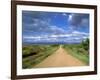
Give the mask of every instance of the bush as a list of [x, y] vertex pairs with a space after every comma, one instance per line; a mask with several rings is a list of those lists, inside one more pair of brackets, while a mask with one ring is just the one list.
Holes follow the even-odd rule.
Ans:
[[82, 43], [81, 44], [84, 49], [88, 51], [89, 49], [89, 39], [87, 38], [86, 40], [82, 41]]

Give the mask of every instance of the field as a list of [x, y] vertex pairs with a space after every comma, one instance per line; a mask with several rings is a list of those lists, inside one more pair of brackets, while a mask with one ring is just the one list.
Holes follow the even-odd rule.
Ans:
[[[23, 52], [22, 57], [23, 57], [22, 60], [22, 65], [24, 66], [21, 66], [25, 69], [28, 68], [32, 68], [39, 64], [40, 63], [39, 67], [52, 66], [56, 66], [59, 64], [58, 68], [59, 66], [63, 66], [62, 63], [65, 65], [69, 66], [70, 65], [80, 65], [81, 62], [83, 62], [82, 66], [83, 64], [88, 65], [89, 65], [89, 39], [85, 39], [87, 40], [80, 42], [82, 43], [76, 44], [49, 44], [41, 45], [43, 44], [39, 45], [41, 44], [34, 45], [36, 44], [32, 45], [27, 45], [25, 46], [24, 44], [22, 51]], [[68, 63], [67, 60], [68, 62], [68, 57], [69, 58], [70, 58]], [[75, 63], [75, 64], [71, 64], [72, 62]], [[72, 60], [76, 60], [76, 62], [74, 61]], [[60, 63], [58, 62], [63, 61]], [[72, 55], [74, 57], [71, 57]], [[54, 64], [52, 63], [55, 62]], [[79, 61], [79, 64], [77, 64], [78, 63]], [[71, 56], [69, 56], [70, 54]], [[74, 59], [75, 58], [77, 59]], [[57, 65], [56, 64], [57, 62]]]
[[70, 54], [78, 59], [82, 61], [87, 65], [89, 65], [89, 39], [87, 37], [87, 39], [83, 41], [79, 44], [70, 44], [64, 45], [62, 46], [66, 49], [65, 50], [69, 51]]
[[83, 48], [82, 48], [80, 44], [66, 44], [68, 45], [63, 45], [63, 48], [69, 52], [69, 54], [73, 56], [82, 61], [87, 65], [89, 65], [89, 55], [88, 51], [87, 51]]
[[22, 53], [23, 51], [22, 56], [23, 54], [22, 58], [23, 57], [22, 61], [22, 65], [24, 66], [21, 66], [25, 69], [26, 68], [31, 68], [42, 61], [50, 55], [57, 50], [58, 46], [59, 45], [25, 45], [27, 46], [23, 46]]

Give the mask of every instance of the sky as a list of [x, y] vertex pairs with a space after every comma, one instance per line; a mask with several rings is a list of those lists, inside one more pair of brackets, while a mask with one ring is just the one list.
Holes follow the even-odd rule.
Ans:
[[81, 13], [75, 13], [59, 12], [53, 12], [37, 11], [29, 11], [23, 10], [22, 13], [22, 36], [23, 42], [36, 43], [80, 43], [81, 41], [87, 39], [85, 38], [89, 38], [89, 14]]

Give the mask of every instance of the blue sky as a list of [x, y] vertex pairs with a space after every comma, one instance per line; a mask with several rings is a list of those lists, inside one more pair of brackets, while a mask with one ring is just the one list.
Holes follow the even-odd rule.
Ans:
[[48, 43], [47, 42], [57, 42], [74, 43], [78, 43], [85, 39], [89, 37], [89, 14], [76, 13], [72, 13], [58, 12], [48, 12], [32, 11], [22, 11], [22, 34], [23, 42], [31, 42], [36, 43], [41, 42], [45, 43], [44, 42]]

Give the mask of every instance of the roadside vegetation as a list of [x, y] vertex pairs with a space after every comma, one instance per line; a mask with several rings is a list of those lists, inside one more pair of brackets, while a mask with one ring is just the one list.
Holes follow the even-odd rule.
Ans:
[[69, 51], [69, 55], [70, 54], [78, 59], [82, 61], [87, 65], [89, 65], [89, 39], [87, 37], [87, 39], [83, 41], [79, 44], [67, 44], [63, 45], [63, 48], [68, 51]]
[[22, 51], [22, 66], [25, 70], [25, 68], [30, 68], [34, 67], [34, 66], [42, 61], [46, 58], [53, 53], [58, 49], [59, 45], [56, 44], [52, 45], [37, 45], [33, 44], [35, 45], [29, 45], [23, 46]]

